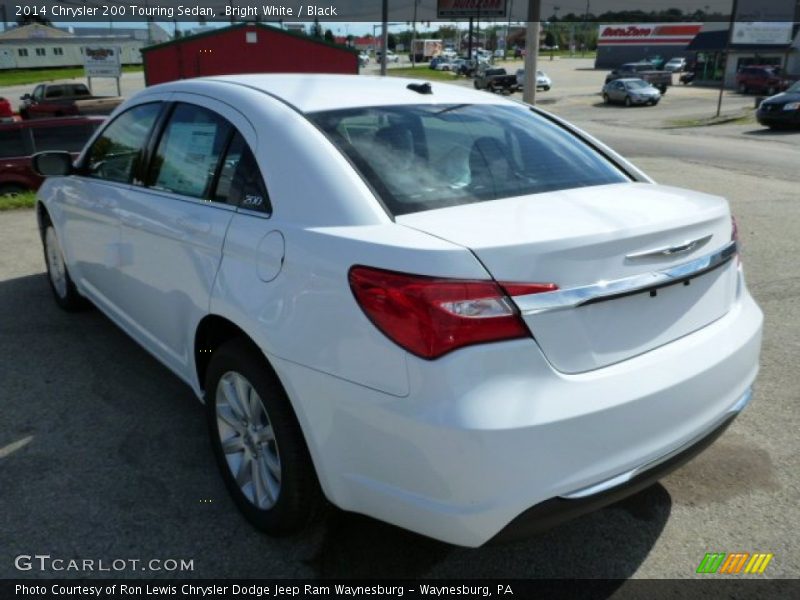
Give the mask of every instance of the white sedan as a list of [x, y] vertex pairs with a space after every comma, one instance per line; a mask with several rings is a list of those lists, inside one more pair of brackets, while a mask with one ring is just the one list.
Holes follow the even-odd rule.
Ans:
[[38, 193], [37, 213], [54, 300], [67, 311], [93, 304], [193, 389], [206, 407], [210, 436], [223, 478], [238, 507], [254, 525], [274, 535], [299, 530], [325, 501], [444, 541], [467, 546], [520, 535], [614, 501], [655, 481], [709, 444], [747, 404], [758, 367], [763, 316], [745, 286], [729, 204], [721, 197], [660, 185], [596, 140], [541, 110], [460, 87], [408, 79], [321, 75], [244, 75], [185, 80], [147, 88], [119, 107], [74, 163], [68, 153], [38, 153], [33, 163], [48, 178]]

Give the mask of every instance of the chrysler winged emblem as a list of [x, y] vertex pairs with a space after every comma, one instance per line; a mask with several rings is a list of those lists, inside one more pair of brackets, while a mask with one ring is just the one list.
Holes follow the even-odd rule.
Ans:
[[711, 233], [706, 236], [692, 240], [688, 240], [680, 244], [652, 249], [626, 255], [626, 259], [631, 260], [647, 258], [660, 258], [689, 253], [698, 248], [703, 247], [712, 237]]

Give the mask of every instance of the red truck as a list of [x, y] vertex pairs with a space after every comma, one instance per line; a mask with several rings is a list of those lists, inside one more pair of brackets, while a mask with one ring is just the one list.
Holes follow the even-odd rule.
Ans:
[[81, 83], [66, 83], [64, 84], [41, 84], [36, 87], [32, 94], [26, 94], [21, 97], [22, 103], [19, 109], [20, 116], [24, 119], [78, 115], [109, 115], [124, 99], [120, 97], [106, 96], [93, 96], [87, 86]]
[[37, 152], [51, 150], [62, 150], [71, 152], [76, 158], [96, 129], [105, 119], [101, 117], [64, 117], [4, 123], [0, 123], [0, 195], [13, 194], [38, 189], [44, 179], [33, 171], [30, 157]]

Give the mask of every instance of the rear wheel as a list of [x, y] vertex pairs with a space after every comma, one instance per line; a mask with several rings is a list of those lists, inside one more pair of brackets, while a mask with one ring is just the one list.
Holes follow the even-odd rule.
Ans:
[[43, 241], [46, 264], [47, 268], [48, 280], [56, 302], [64, 310], [72, 312], [86, 308], [86, 302], [77, 290], [67, 268], [56, 232], [52, 224], [47, 222], [44, 229]]
[[745, 94], [748, 92], [748, 88], [747, 87], [744, 83], [740, 83], [738, 87], [738, 89], [739, 93], [744, 94]]
[[632, 106], [632, 101], [630, 97], [631, 96], [626, 96], [624, 102], [626, 107], [628, 107]]
[[303, 435], [283, 388], [258, 349], [243, 339], [236, 339], [222, 345], [212, 356], [205, 381], [207, 418], [213, 449], [225, 483], [239, 509], [255, 527], [272, 535], [287, 535], [303, 529], [319, 511], [323, 498]]
[[767, 88], [766, 93], [768, 96], [772, 96], [776, 94], [777, 93], [777, 89], [773, 86], [771, 86]]
[[607, 93], [603, 93], [603, 96], [602, 96], [604, 104], [610, 104], [610, 99]]

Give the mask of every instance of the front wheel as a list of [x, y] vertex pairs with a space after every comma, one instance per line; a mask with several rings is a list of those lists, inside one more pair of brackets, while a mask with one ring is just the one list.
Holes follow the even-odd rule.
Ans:
[[624, 102], [626, 107], [631, 107], [632, 105], [632, 101], [630, 97], [631, 96], [626, 96]]
[[747, 86], [743, 83], [740, 83], [738, 87], [738, 89], [739, 93], [744, 94], [746, 94], [748, 90]]
[[66, 311], [73, 312], [85, 308], [86, 302], [77, 290], [67, 268], [56, 232], [52, 224], [48, 222], [45, 228], [43, 239], [44, 250], [49, 284], [57, 304]]
[[297, 532], [309, 524], [323, 504], [323, 497], [302, 432], [282, 386], [259, 350], [243, 339], [235, 339], [222, 345], [211, 357], [205, 382], [207, 418], [213, 450], [226, 485], [238, 508], [255, 527], [271, 535], [285, 535]]
[[604, 93], [602, 97], [603, 99], [604, 104], [610, 104], [610, 99], [608, 95], [609, 94]]

